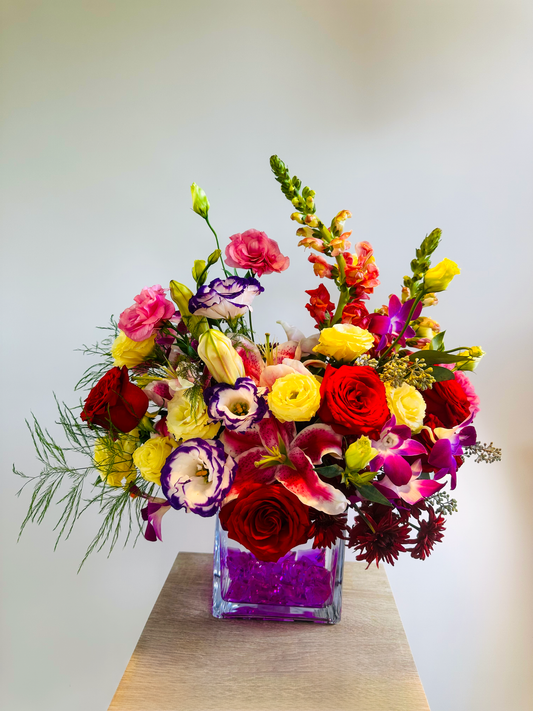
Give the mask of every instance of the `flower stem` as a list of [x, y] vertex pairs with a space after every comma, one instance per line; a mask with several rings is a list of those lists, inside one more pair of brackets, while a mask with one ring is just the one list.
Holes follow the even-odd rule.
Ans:
[[409, 314], [401, 331], [397, 337], [385, 352], [379, 359], [380, 364], [389, 354], [395, 347], [400, 340], [410, 324], [412, 316], [416, 308], [416, 307], [423, 297], [424, 292], [420, 292], [418, 296], [415, 299], [411, 307]]
[[209, 221], [209, 219], [207, 215], [206, 215], [204, 219], [215, 237], [217, 248], [220, 252], [220, 260], [224, 274], [227, 278], [229, 276], [229, 272], [227, 270], [223, 260], [218, 237], [216, 232]]

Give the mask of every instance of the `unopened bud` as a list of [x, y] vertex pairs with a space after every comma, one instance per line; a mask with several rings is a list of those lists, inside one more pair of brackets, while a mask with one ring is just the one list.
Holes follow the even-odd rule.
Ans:
[[191, 186], [191, 193], [193, 205], [193, 211], [205, 218], [207, 217], [210, 206], [209, 202], [205, 193], [195, 182]]
[[227, 383], [233, 385], [237, 379], [246, 375], [242, 359], [235, 349], [230, 339], [220, 331], [214, 329], [210, 329], [200, 336], [197, 351], [200, 358], [206, 365], [212, 376], [220, 383]]
[[318, 227], [319, 222], [318, 218], [314, 215], [309, 214], [305, 216], [305, 222], [308, 226], [313, 227]]
[[422, 300], [423, 307], [428, 307], [433, 306], [438, 304], [438, 298], [435, 293], [427, 293]]
[[304, 219], [302, 215], [300, 213], [296, 212], [295, 212], [291, 214], [291, 220], [298, 222], [299, 224], [303, 224], [304, 223]]

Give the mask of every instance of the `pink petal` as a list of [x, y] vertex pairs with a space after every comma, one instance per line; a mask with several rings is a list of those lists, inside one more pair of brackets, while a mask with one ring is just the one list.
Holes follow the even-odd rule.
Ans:
[[396, 486], [402, 486], [408, 483], [412, 476], [412, 472], [411, 467], [408, 462], [399, 455], [389, 453], [385, 455], [383, 464], [384, 472]]
[[314, 469], [310, 459], [298, 448], [292, 448], [290, 455], [291, 462], [296, 468], [286, 465], [280, 466], [276, 472], [276, 479], [299, 498], [302, 503], [331, 515], [337, 515], [344, 512], [349, 502], [342, 492], [321, 480]]
[[282, 441], [287, 449], [294, 438], [296, 432], [296, 428], [294, 422], [282, 423], [272, 416], [264, 419], [258, 423], [258, 429], [261, 440], [264, 447], [269, 450], [279, 447], [280, 443], [280, 436]]
[[280, 344], [275, 348], [274, 353], [274, 359], [277, 364], [281, 363], [286, 358], [293, 359], [295, 355], [298, 348], [298, 341], [287, 341], [287, 342]]
[[235, 458], [254, 447], [261, 447], [262, 443], [258, 428], [254, 425], [246, 431], [239, 433], [226, 429], [225, 428], [220, 437], [225, 449], [226, 453]]
[[287, 365], [282, 364], [267, 366], [260, 375], [260, 386], [271, 389], [276, 380], [287, 375], [296, 372], [293, 368]]
[[266, 484], [273, 482], [275, 478], [276, 471], [278, 467], [276, 465], [268, 467], [256, 467], [255, 463], [262, 459], [266, 455], [265, 450], [261, 447], [255, 447], [237, 457], [237, 468], [232, 486], [225, 500], [225, 502], [237, 497], [244, 487], [251, 482]]
[[291, 446], [300, 448], [315, 465], [320, 463], [326, 454], [331, 454], [338, 458], [342, 458], [342, 436], [334, 432], [330, 426], [321, 424], [313, 424], [302, 430], [295, 438]]
[[[405, 494], [400, 492], [400, 496], [408, 503], [415, 504], [421, 499], [430, 496], [443, 488], [446, 484], [433, 480], [423, 480], [417, 479], [410, 483], [409, 491]], [[402, 487], [402, 492], [403, 490], [405, 487]]]
[[149, 502], [146, 507], [146, 519], [148, 523], [145, 533], [145, 537], [148, 540], [154, 540], [153, 533], [162, 542], [162, 535], [161, 522], [163, 515], [172, 507], [169, 505], [162, 505], [159, 503]]
[[261, 374], [265, 366], [263, 358], [257, 346], [251, 341], [244, 337], [240, 337], [238, 342], [235, 346], [236, 351], [242, 357], [246, 375], [252, 379], [256, 385], [259, 385]]

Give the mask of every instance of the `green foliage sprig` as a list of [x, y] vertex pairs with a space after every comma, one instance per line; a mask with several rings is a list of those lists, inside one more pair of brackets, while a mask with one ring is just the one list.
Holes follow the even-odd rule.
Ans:
[[416, 251], [415, 259], [412, 260], [410, 265], [413, 277], [405, 276], [403, 281], [404, 285], [409, 291], [411, 298], [417, 295], [421, 289], [425, 275], [431, 265], [430, 257], [438, 247], [442, 233], [440, 229], [435, 229], [430, 234], [425, 237], [420, 246]]

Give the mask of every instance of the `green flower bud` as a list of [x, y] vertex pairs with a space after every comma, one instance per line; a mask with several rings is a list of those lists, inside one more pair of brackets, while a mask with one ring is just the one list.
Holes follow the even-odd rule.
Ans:
[[191, 193], [193, 205], [193, 210], [198, 214], [204, 218], [207, 217], [210, 206], [209, 202], [205, 193], [195, 182], [191, 186]]
[[349, 471], [354, 472], [358, 472], [365, 468], [373, 458], [377, 457], [378, 451], [371, 446], [370, 439], [366, 436], [361, 436], [358, 440], [350, 445], [345, 454], [346, 465]]

